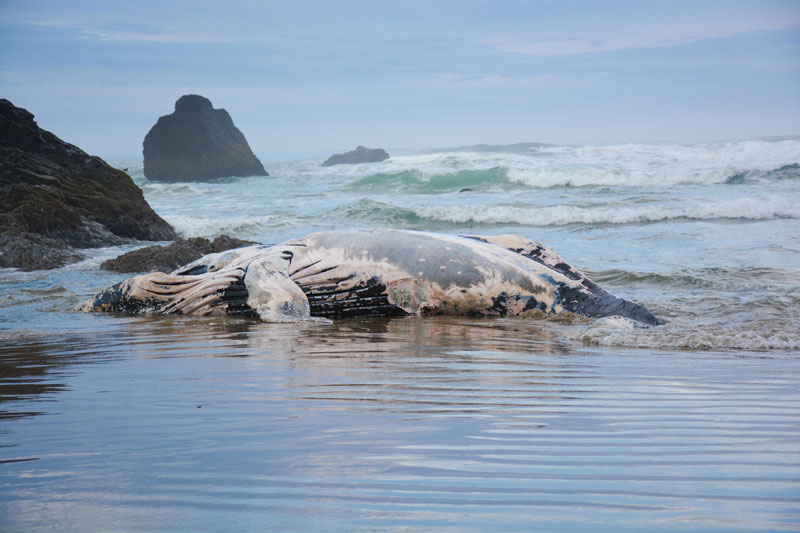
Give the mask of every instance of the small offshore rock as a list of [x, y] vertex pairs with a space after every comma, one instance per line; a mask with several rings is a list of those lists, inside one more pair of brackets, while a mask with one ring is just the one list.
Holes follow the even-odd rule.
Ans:
[[220, 235], [212, 241], [206, 238], [198, 237], [185, 239], [179, 238], [167, 246], [154, 245], [129, 252], [116, 258], [105, 261], [101, 264], [100, 269], [122, 272], [170, 272], [207, 254], [220, 252], [257, 243], [250, 241], [234, 238], [227, 235]]
[[326, 167], [341, 164], [351, 164], [368, 163], [384, 161], [390, 157], [388, 153], [383, 149], [371, 149], [360, 145], [355, 150], [340, 154], [335, 154], [329, 157], [321, 166]]
[[174, 113], [160, 117], [143, 139], [144, 175], [148, 180], [169, 182], [206, 180], [224, 177], [267, 176], [267, 172], [252, 151], [242, 132], [236, 127], [226, 109], [214, 109], [210, 100], [200, 95], [183, 95], [176, 101]]

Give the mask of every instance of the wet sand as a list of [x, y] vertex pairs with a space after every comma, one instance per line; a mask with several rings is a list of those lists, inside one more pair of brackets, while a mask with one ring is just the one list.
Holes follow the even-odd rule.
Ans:
[[342, 320], [330, 325], [281, 325], [231, 319], [97, 317], [80, 314], [47, 335], [41, 324], [36, 333], [5, 338], [0, 351], [2, 442], [0, 449], [0, 529], [8, 531], [53, 529], [74, 531], [137, 530], [429, 530], [688, 531], [797, 530], [800, 526], [800, 363], [796, 354], [774, 352], [697, 352], [599, 348], [562, 341], [561, 324], [513, 319], [413, 318]]

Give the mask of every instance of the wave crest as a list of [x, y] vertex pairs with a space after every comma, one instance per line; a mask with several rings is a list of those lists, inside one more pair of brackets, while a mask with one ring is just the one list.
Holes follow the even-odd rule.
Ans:
[[508, 169], [504, 167], [493, 167], [488, 169], [476, 170], [465, 170], [439, 174], [426, 173], [419, 169], [410, 169], [395, 173], [383, 173], [373, 174], [356, 179], [343, 187], [346, 192], [393, 192], [427, 194], [435, 194], [453, 191], [458, 191], [465, 188], [486, 190], [499, 187], [505, 190], [514, 188], [515, 184], [510, 181], [507, 175]]
[[675, 146], [639, 145], [604, 146], [538, 146], [522, 150], [502, 151], [499, 146], [495, 151], [479, 150], [449, 151], [397, 156], [374, 166], [360, 166], [328, 172], [351, 179], [346, 190], [418, 192], [429, 193], [460, 189], [465, 187], [515, 189], [526, 188], [577, 187], [660, 187], [680, 185], [707, 185], [748, 183], [800, 178], [800, 141], [792, 139], [779, 141], [746, 141]]
[[595, 206], [585, 207], [570, 205], [546, 206], [484, 205], [428, 206], [415, 209], [415, 213], [423, 218], [459, 224], [507, 224], [541, 226], [556, 226], [574, 224], [619, 224], [642, 223], [679, 219], [697, 219], [701, 220], [732, 219], [766, 220], [780, 218], [800, 218], [800, 205], [791, 199], [773, 196], [766, 198], [741, 198], [718, 202], [705, 202], [681, 207], [657, 206], [629, 207], [621, 206]]

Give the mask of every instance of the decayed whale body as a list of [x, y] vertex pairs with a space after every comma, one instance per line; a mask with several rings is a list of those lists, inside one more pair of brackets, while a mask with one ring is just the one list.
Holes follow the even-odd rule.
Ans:
[[393, 230], [322, 232], [274, 246], [251, 246], [206, 256], [169, 274], [153, 273], [135, 277], [110, 287], [80, 308], [87, 311], [110, 311], [136, 313], [257, 316], [268, 323], [355, 316], [436, 315], [516, 315], [539, 312], [547, 314], [570, 313], [589, 317], [622, 316], [650, 326], [660, 323], [645, 307], [610, 295], [546, 247], [520, 236], [506, 235], [486, 237], [449, 235]]

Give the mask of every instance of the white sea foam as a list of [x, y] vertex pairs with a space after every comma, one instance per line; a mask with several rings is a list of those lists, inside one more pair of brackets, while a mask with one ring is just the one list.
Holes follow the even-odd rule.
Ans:
[[453, 152], [446, 153], [425, 154], [399, 157], [392, 164], [393, 171], [404, 171], [414, 169], [418, 171], [423, 178], [442, 175], [450, 175], [465, 171], [486, 171], [496, 168], [512, 169], [517, 168], [529, 168], [534, 161], [530, 156], [518, 154], [498, 153]]
[[496, 168], [504, 168], [510, 181], [534, 187], [573, 186], [665, 186], [681, 184], [706, 184], [723, 183], [732, 176], [744, 172], [766, 172], [787, 165], [800, 162], [800, 141], [792, 139], [780, 141], [743, 141], [689, 145], [632, 145], [571, 147], [567, 146], [536, 147], [521, 153], [497, 152], [443, 152], [399, 156], [375, 165], [359, 165], [348, 168], [331, 167], [331, 174], [361, 177], [374, 173], [396, 173], [414, 170], [423, 180], [432, 176], [455, 174], [462, 171], [484, 171]]
[[184, 198], [191, 197], [201, 197], [207, 195], [212, 188], [209, 183], [187, 182], [170, 183], [152, 182], [147, 181], [141, 184], [141, 188], [146, 195], [163, 195], [180, 196]]
[[507, 175], [510, 181], [534, 187], [575, 186], [669, 186], [683, 184], [701, 184], [722, 183], [739, 171], [734, 168], [691, 168], [684, 164], [676, 164], [656, 169], [652, 168], [638, 168], [630, 161], [626, 166], [597, 167], [593, 165], [564, 167], [560, 168], [547, 166], [539, 168], [517, 169], [509, 169]]
[[615, 330], [621, 329], [626, 330], [647, 327], [644, 325], [639, 323], [632, 319], [620, 316], [610, 316], [598, 319], [592, 326], [592, 329]]
[[378, 163], [358, 165], [339, 165], [323, 168], [307, 168], [299, 171], [312, 172], [325, 179], [339, 178], [358, 179], [377, 174], [386, 174], [391, 175], [409, 172], [414, 173], [422, 182], [436, 176], [451, 175], [466, 171], [485, 171], [497, 168], [529, 168], [533, 159], [530, 155], [519, 154], [497, 153], [447, 152], [445, 153], [429, 153], [397, 156]]
[[766, 351], [770, 350], [793, 351], [800, 349], [800, 335], [797, 328], [798, 324], [780, 324], [764, 322], [752, 322], [734, 327], [722, 323], [697, 325], [683, 324], [672, 324], [645, 329], [618, 328], [591, 326], [582, 331], [576, 329], [564, 331], [566, 335], [589, 345], [604, 346], [617, 346], [656, 349], [709, 350], [751, 350]]
[[164, 217], [182, 237], [214, 237], [224, 234], [240, 238], [251, 238], [259, 233], [262, 229], [287, 225], [286, 217], [276, 214], [257, 216], [248, 216], [217, 218], [212, 218], [196, 215], [172, 215]]
[[541, 226], [564, 225], [577, 223], [590, 224], [604, 223], [619, 224], [650, 222], [675, 219], [751, 219], [800, 218], [800, 203], [790, 198], [772, 196], [765, 198], [741, 198], [717, 202], [706, 201], [676, 206], [660, 206], [630, 207], [618, 206], [584, 207], [572, 205], [545, 206], [471, 205], [449, 206], [427, 206], [414, 209], [415, 213], [423, 218], [456, 223], [469, 223], [512, 224]]
[[678, 146], [630, 145], [594, 147], [546, 147], [538, 150], [540, 157], [534, 160], [535, 164], [525, 167], [509, 167], [508, 177], [512, 181], [535, 187], [547, 187], [564, 185], [581, 186], [591, 185], [608, 186], [668, 186], [680, 184], [706, 184], [723, 183], [732, 176], [743, 172], [768, 171], [787, 165], [800, 162], [800, 141], [787, 140], [778, 142], [750, 141]]

